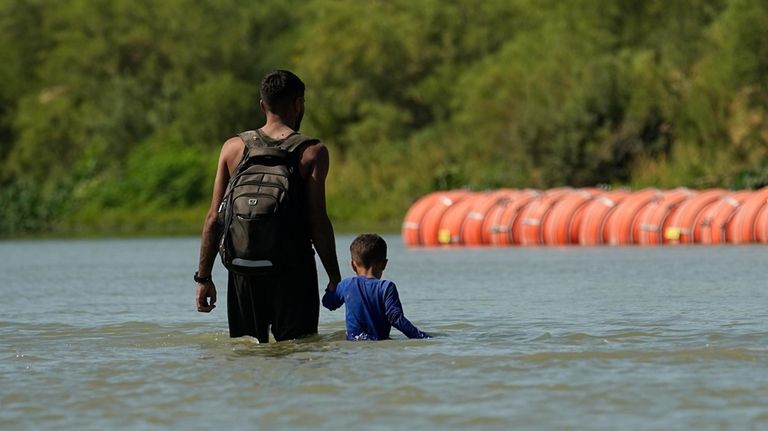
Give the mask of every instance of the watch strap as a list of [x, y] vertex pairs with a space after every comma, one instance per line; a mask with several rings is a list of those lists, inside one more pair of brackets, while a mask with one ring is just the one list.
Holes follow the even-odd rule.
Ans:
[[211, 275], [210, 275], [206, 277], [200, 277], [198, 276], [198, 272], [196, 271], [194, 275], [194, 281], [198, 283], [208, 282], [212, 281]]

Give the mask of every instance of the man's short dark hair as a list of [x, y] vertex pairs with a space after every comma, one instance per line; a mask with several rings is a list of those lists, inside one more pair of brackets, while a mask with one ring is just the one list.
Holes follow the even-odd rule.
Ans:
[[304, 97], [305, 85], [298, 76], [287, 70], [275, 70], [268, 73], [262, 80], [260, 88], [260, 96], [271, 112], [280, 114], [285, 112], [288, 107], [299, 97]]
[[355, 263], [363, 266], [369, 268], [374, 264], [384, 262], [387, 257], [387, 246], [385, 240], [377, 234], [361, 234], [354, 239], [350, 246], [350, 251], [352, 259]]

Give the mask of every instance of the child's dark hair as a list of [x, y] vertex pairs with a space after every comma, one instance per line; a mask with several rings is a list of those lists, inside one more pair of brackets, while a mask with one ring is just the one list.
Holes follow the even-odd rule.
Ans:
[[365, 267], [371, 267], [373, 264], [386, 261], [387, 255], [387, 246], [385, 240], [378, 234], [362, 234], [356, 237], [352, 242], [350, 246], [351, 257], [354, 262]]

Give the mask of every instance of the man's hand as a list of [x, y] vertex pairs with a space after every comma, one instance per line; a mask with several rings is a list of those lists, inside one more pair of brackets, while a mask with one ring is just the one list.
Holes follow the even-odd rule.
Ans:
[[336, 290], [337, 284], [340, 282], [336, 281], [332, 281], [334, 280], [330, 281], [329, 282], [325, 290], [325, 292], [333, 292]]
[[197, 283], [196, 294], [197, 310], [200, 312], [209, 312], [215, 308], [216, 296], [217, 296], [216, 287], [212, 281], [205, 281], [207, 282]]

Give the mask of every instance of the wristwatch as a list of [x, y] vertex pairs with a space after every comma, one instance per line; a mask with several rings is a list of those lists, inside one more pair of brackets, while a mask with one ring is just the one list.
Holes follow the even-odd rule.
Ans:
[[211, 275], [210, 275], [206, 277], [200, 277], [198, 276], [198, 272], [196, 271], [194, 275], [194, 281], [198, 283], [210, 282], [212, 279]]

